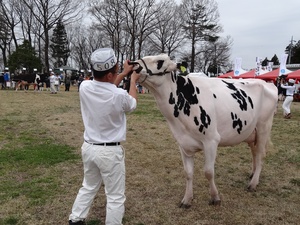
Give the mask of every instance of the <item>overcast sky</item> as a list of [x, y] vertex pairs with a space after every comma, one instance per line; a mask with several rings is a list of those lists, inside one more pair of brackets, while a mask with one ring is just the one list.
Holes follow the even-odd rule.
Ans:
[[220, 36], [225, 36], [230, 35], [233, 39], [233, 43], [231, 55], [232, 62], [233, 60], [238, 57], [242, 58], [242, 68], [247, 69], [255, 68], [256, 57], [258, 57], [271, 59], [275, 53], [280, 60], [287, 45], [291, 42], [292, 35], [294, 40], [299, 41], [300, 39], [300, 0], [218, 0], [214, 0], [217, 2], [220, 15], [220, 23], [223, 27], [224, 32]]

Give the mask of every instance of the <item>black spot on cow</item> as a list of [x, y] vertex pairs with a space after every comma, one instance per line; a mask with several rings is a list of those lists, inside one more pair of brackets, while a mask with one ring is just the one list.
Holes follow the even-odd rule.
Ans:
[[198, 125], [200, 124], [198, 118], [196, 117], [194, 117], [194, 122], [196, 126], [200, 126]]
[[204, 134], [205, 134], [204, 128], [208, 128], [208, 127], [211, 123], [211, 119], [210, 117], [203, 108], [202, 106], [199, 106], [200, 110], [200, 118], [201, 124], [199, 128], [199, 131]]
[[248, 100], [250, 104], [252, 109], [253, 109], [254, 105], [253, 107], [253, 103], [252, 100], [250, 96], [248, 96]]
[[[239, 134], [240, 134], [243, 128], [243, 124], [240, 118], [239, 119], [236, 113], [235, 115], [232, 111], [231, 113], [231, 117], [233, 122], [232, 125], [234, 130], [235, 128]], [[246, 126], [246, 121], [244, 121], [244, 122]]]
[[213, 94], [213, 97], [216, 99], [217, 98], [215, 94]]
[[[185, 77], [179, 76], [172, 74], [172, 81], [177, 84], [177, 88], [175, 96], [174, 93], [170, 93], [169, 102], [169, 104], [174, 105], [174, 111], [173, 113], [175, 117], [179, 116], [180, 112], [183, 112], [184, 115], [189, 116], [190, 116], [191, 112], [191, 109], [192, 105], [196, 105], [199, 103], [197, 95], [200, 94], [200, 89], [197, 87], [195, 87], [190, 79]], [[200, 111], [199, 114], [199, 118], [198, 116], [194, 117], [194, 121], [195, 125], [199, 127], [199, 132], [205, 134], [205, 129], [207, 129], [211, 123], [211, 119], [202, 106], [199, 106]], [[177, 100], [176, 98], [177, 95]]]
[[176, 104], [174, 107], [174, 113], [173, 113], [175, 117], [178, 117], [179, 116], [179, 112], [178, 107]]
[[157, 70], [160, 70], [164, 62], [164, 60], [158, 60], [157, 63]]
[[199, 132], [205, 134], [205, 131], [203, 131], [204, 129], [204, 125], [201, 124], [199, 128]]
[[170, 105], [175, 104], [175, 99], [172, 92], [170, 94], [169, 100], [169, 104], [172, 104]]
[[253, 103], [251, 97], [247, 95], [247, 94], [244, 90], [240, 89], [239, 89], [232, 83], [227, 82], [223, 80], [222, 80], [225, 84], [226, 82], [227, 87], [233, 91], [233, 93], [231, 93], [231, 96], [236, 100], [239, 105], [240, 109], [243, 111], [247, 111], [248, 109], [248, 101], [250, 105], [253, 110]]
[[174, 103], [174, 115], [175, 115], [179, 116], [179, 112], [182, 111], [185, 115], [190, 116], [190, 113], [191, 105], [196, 104], [198, 103], [198, 99], [197, 96], [200, 92], [199, 88], [195, 87], [190, 79], [187, 79], [181, 76], [177, 76], [172, 73], [172, 81], [177, 84], [176, 97], [177, 95], [177, 102], [173, 93], [170, 93], [169, 104], [173, 105]]

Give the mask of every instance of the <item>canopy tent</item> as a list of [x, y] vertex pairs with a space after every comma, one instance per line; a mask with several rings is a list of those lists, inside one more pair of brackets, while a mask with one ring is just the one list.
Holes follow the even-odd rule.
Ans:
[[68, 66], [60, 66], [62, 67], [58, 67], [54, 69], [53, 70], [54, 73], [59, 74], [62, 72], [60, 71], [64, 71], [65, 74], [67, 74], [67, 70], [69, 72], [71, 72], [71, 80], [77, 80], [79, 76], [78, 74], [78, 70]]
[[234, 70], [230, 72], [223, 74], [217, 77], [220, 78], [237, 78], [241, 75], [246, 73], [248, 72], [250, 72], [242, 69], [241, 70], [237, 71], [239, 70], [234, 71]]
[[220, 78], [232, 78], [234, 75], [234, 71], [233, 71], [226, 73], [219, 76], [217, 77]]
[[74, 72], [78, 71], [78, 70], [68, 66], [62, 66], [57, 68], [56, 69], [55, 67], [54, 72], [58, 72], [62, 70], [65, 71], [69, 70], [69, 71], [73, 72], [74, 70]]
[[279, 75], [279, 70], [281, 69], [277, 68], [279, 69], [276, 69], [267, 73], [257, 76], [255, 77], [261, 79], [268, 81], [276, 81], [276, 80]]
[[243, 78], [241, 79], [251, 78], [255, 78], [256, 77], [255, 74], [255, 69], [251, 70], [245, 73], [238, 76], [234, 76], [233, 78], [238, 79]]
[[287, 79], [295, 79], [299, 81], [300, 81], [300, 70], [295, 70], [297, 71], [294, 71], [288, 74]]

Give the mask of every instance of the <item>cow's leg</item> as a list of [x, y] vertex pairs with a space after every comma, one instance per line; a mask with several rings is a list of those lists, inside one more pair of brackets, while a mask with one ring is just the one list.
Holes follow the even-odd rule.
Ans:
[[256, 169], [256, 147], [254, 143], [255, 142], [250, 142], [252, 143], [248, 143], [249, 146], [251, 150], [252, 156], [252, 171], [250, 175], [250, 179], [252, 179]]
[[252, 178], [248, 186], [248, 190], [251, 191], [255, 191], [257, 186], [259, 182], [259, 179], [263, 164], [263, 161], [266, 154], [266, 150], [267, 142], [269, 141], [269, 137], [271, 133], [272, 121], [272, 117], [269, 122], [264, 123], [260, 128], [257, 128], [257, 133], [255, 146], [251, 144], [250, 144], [252, 155], [253, 160], [252, 173]]
[[222, 203], [221, 202], [216, 185], [215, 186], [214, 175], [214, 169], [217, 151], [217, 144], [209, 143], [206, 146], [205, 144], [203, 151], [204, 151], [205, 159], [204, 171], [205, 175], [209, 182], [211, 199], [209, 203], [211, 205], [219, 205]]
[[180, 150], [184, 168], [186, 180], [186, 187], [185, 194], [180, 204], [180, 207], [183, 208], [189, 208], [191, 205], [193, 198], [193, 182], [194, 164], [194, 153], [191, 155], [187, 155], [185, 151], [185, 150], [180, 147]]

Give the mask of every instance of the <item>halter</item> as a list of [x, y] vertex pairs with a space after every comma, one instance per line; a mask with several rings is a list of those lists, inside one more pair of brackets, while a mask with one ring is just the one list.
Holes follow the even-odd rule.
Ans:
[[[165, 75], [167, 73], [173, 72], [171, 71], [167, 71], [167, 69], [166, 69], [162, 72], [157, 73], [153, 73], [150, 69], [149, 70], [144, 60], [142, 59], [140, 59], [144, 65], [145, 68], [147, 73], [151, 76], [154, 75]], [[139, 65], [138, 69], [134, 70], [138, 73], [144, 68], [137, 62], [130, 62], [127, 64], [133, 65], [137, 64]], [[145, 82], [145, 80], [149, 77], [146, 75], [144, 80], [140, 82], [140, 84], [144, 82]]]

